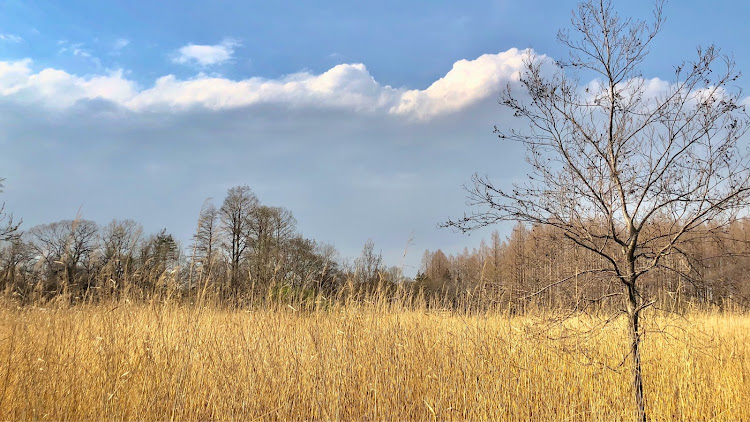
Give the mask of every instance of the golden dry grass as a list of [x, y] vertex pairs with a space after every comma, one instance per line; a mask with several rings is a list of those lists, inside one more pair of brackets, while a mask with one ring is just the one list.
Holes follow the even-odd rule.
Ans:
[[[502, 315], [465, 316], [422, 310], [393, 309], [388, 312], [369, 305], [335, 306], [326, 311], [303, 313], [287, 307], [247, 311], [236, 311], [168, 305], [149, 306], [123, 304], [54, 309], [3, 307], [0, 311], [0, 420], [256, 420], [260, 419], [429, 420], [613, 420], [632, 419], [629, 361], [618, 367], [624, 355], [623, 328], [618, 322], [586, 335], [572, 335], [569, 329], [540, 330], [530, 317], [508, 318]], [[644, 365], [648, 412], [653, 420], [750, 420], [750, 317], [735, 315], [695, 315], [685, 319], [657, 317], [651, 328], [661, 328], [663, 333], [649, 335], [644, 342]], [[568, 320], [568, 326], [582, 328], [595, 320]]]

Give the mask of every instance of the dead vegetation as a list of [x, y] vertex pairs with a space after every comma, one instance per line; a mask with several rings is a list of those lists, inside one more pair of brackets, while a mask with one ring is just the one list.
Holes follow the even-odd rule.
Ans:
[[[448, 311], [417, 301], [410, 303], [375, 299], [319, 305], [315, 310], [304, 310], [292, 303], [278, 303], [241, 311], [213, 305], [187, 305], [166, 301], [136, 304], [126, 300], [106, 304], [16, 307], [6, 302], [0, 312], [0, 420], [301, 420], [306, 419], [385, 420], [619, 420], [632, 418], [630, 373], [623, 350], [627, 350], [624, 318], [606, 324], [595, 315], [559, 320], [551, 315], [514, 316], [498, 310], [469, 314]], [[746, 388], [750, 374], [750, 317], [741, 314], [694, 312], [685, 317], [653, 315], [644, 341], [643, 364], [649, 375], [645, 380], [649, 412], [655, 420], [750, 420], [750, 391]]]

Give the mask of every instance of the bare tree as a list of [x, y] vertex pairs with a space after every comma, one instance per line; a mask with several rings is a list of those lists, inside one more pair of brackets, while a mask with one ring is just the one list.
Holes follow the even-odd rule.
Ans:
[[224, 201], [219, 211], [219, 216], [222, 226], [222, 230], [225, 238], [223, 245], [228, 257], [230, 269], [230, 287], [235, 293], [239, 290], [240, 274], [240, 265], [247, 249], [251, 246], [249, 232], [252, 213], [258, 206], [258, 199], [247, 185], [230, 188]]
[[[8, 241], [18, 237], [18, 229], [22, 221], [14, 222], [13, 215], [5, 213], [5, 202], [0, 203], [0, 241]], [[2, 183], [5, 179], [0, 177], [0, 192], [2, 192], [3, 185]]]
[[128, 219], [124, 220], [113, 220], [103, 228], [100, 235], [102, 242], [102, 251], [104, 264], [110, 266], [111, 271], [116, 278], [121, 279], [127, 278], [128, 274], [132, 273], [138, 246], [141, 240], [143, 233], [143, 229], [140, 224], [133, 220]]
[[355, 261], [355, 271], [354, 278], [358, 283], [369, 284], [376, 284], [379, 280], [379, 275], [385, 268], [382, 261], [382, 254], [375, 252], [374, 240], [369, 239], [364, 245], [360, 256]]
[[63, 273], [63, 287], [72, 287], [76, 285], [76, 278], [82, 267], [91, 257], [97, 246], [97, 225], [92, 221], [80, 219], [74, 220], [65, 220], [44, 225], [35, 226], [28, 231], [32, 241], [32, 246], [37, 254], [44, 260], [51, 275]]
[[219, 211], [210, 200], [206, 200], [203, 205], [199, 215], [196, 233], [193, 237], [193, 263], [199, 267], [200, 274], [199, 278], [207, 280], [211, 278], [212, 269], [216, 259], [218, 237], [218, 228], [217, 224], [219, 216]]
[[[741, 92], [732, 84], [738, 77], [731, 57], [723, 56], [715, 46], [698, 50], [697, 60], [676, 66], [673, 82], [654, 91], [638, 70], [663, 23], [662, 0], [656, 3], [653, 22], [649, 23], [619, 17], [609, 0], [587, 0], [573, 12], [572, 30], [559, 32], [558, 40], [570, 50], [570, 61], [553, 63], [531, 56], [526, 61], [519, 83], [524, 95], [518, 95], [508, 85], [499, 102], [529, 124], [528, 131], [496, 130], [500, 137], [524, 144], [531, 170], [527, 180], [507, 191], [493, 184], [488, 177], [474, 176], [469, 201], [483, 210], [445, 224], [465, 231], [507, 220], [552, 226], [581, 248], [600, 256], [604, 266], [579, 271], [606, 275], [620, 283], [629, 325], [634, 387], [638, 421], [646, 421], [640, 348], [643, 331], [639, 316], [652, 303], [642, 290], [642, 276], [656, 269], [672, 270], [668, 257], [687, 255], [686, 244], [727, 227], [749, 203], [750, 175], [748, 155], [739, 142], [749, 123], [744, 109], [739, 103]], [[578, 79], [580, 72], [598, 77], [591, 84], [581, 85]]]
[[285, 242], [284, 253], [284, 263], [278, 278], [286, 284], [297, 287], [313, 287], [328, 293], [333, 292], [338, 287], [338, 267], [336, 261], [337, 252], [333, 246], [325, 244], [319, 244], [312, 240], [306, 239], [299, 235], [295, 235]]
[[437, 283], [443, 284], [451, 280], [450, 262], [444, 253], [439, 248], [436, 252], [432, 253], [424, 264], [426, 277]]
[[296, 220], [290, 211], [282, 207], [274, 207], [258, 205], [250, 215], [249, 234], [253, 244], [251, 271], [253, 279], [265, 283], [270, 282], [275, 272], [279, 272], [284, 262], [284, 250], [288, 242], [295, 236]]
[[32, 252], [27, 243], [17, 236], [6, 243], [4, 247], [0, 248], [0, 290], [5, 290], [9, 287], [14, 290], [18, 289], [18, 279], [17, 275], [22, 272], [23, 264], [32, 260], [33, 257]]

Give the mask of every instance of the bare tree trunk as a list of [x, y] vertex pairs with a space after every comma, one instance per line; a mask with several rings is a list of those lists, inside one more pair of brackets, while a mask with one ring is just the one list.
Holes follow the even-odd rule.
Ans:
[[646, 422], [646, 418], [642, 371], [641, 364], [640, 345], [642, 332], [639, 323], [639, 318], [641, 310], [638, 304], [638, 294], [634, 283], [627, 286], [628, 294], [628, 321], [633, 360], [633, 364], [632, 368], [633, 374], [633, 384], [636, 402], [637, 412], [637, 422]]

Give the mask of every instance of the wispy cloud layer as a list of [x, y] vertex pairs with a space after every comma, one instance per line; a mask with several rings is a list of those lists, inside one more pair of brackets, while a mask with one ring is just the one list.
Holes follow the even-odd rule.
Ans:
[[97, 68], [101, 68], [102, 64], [100, 59], [92, 54], [91, 50], [85, 47], [83, 43], [72, 43], [66, 40], [61, 40], [57, 42], [60, 47], [57, 54], [69, 54], [73, 56], [90, 62], [94, 64]]
[[126, 47], [130, 44], [130, 40], [123, 38], [118, 38], [113, 44], [113, 49], [118, 51], [121, 50]]
[[189, 44], [180, 48], [174, 57], [173, 62], [180, 64], [196, 64], [202, 66], [208, 66], [221, 64], [230, 61], [233, 56], [235, 48], [241, 46], [237, 40], [229, 39], [225, 39], [220, 44], [214, 45], [205, 45]]
[[[0, 62], [0, 95], [15, 101], [39, 103], [51, 107], [68, 107], [81, 100], [104, 99], [134, 112], [155, 110], [175, 112], [196, 108], [219, 110], [270, 104], [294, 108], [341, 108], [357, 112], [378, 113], [420, 120], [425, 120], [442, 114], [456, 112], [497, 93], [506, 82], [517, 79], [523, 58], [528, 52], [512, 49], [502, 53], [484, 55], [474, 60], [463, 60], [456, 62], [447, 74], [424, 90], [400, 89], [378, 83], [363, 64], [340, 64], [320, 74], [301, 72], [275, 79], [255, 78], [236, 80], [199, 74], [188, 80], [169, 75], [158, 78], [153, 86], [145, 88], [126, 78], [121, 70], [99, 75], [77, 76], [58, 69], [46, 68], [35, 73], [31, 59], [9, 62]], [[192, 49], [193, 59], [201, 63], [216, 63], [230, 58], [232, 53], [201, 53], [202, 49]]]
[[15, 43], [19, 43], [23, 41], [23, 40], [20, 36], [12, 34], [8, 34], [0, 33], [0, 41], [5, 42]]

